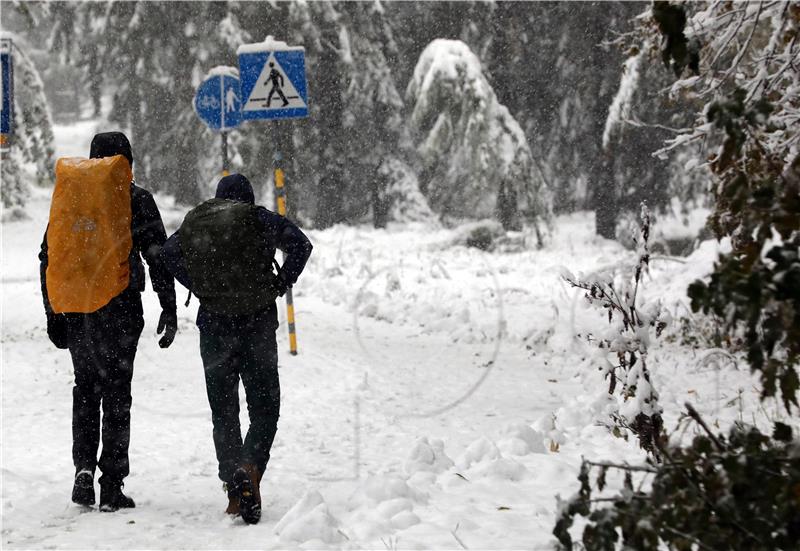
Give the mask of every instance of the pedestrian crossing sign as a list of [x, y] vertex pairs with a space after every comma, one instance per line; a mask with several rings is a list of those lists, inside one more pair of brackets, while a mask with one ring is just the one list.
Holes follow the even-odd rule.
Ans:
[[241, 97], [241, 116], [242, 120], [299, 118], [308, 116], [308, 104], [305, 69], [304, 51], [303, 47], [292, 47], [269, 36], [265, 42], [240, 46], [238, 50]]

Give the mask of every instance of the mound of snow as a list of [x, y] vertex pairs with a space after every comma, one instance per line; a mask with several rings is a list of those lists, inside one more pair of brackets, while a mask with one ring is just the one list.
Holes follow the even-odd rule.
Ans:
[[[521, 463], [509, 458], [504, 458], [495, 443], [486, 437], [482, 437], [471, 444], [457, 460], [457, 466], [465, 472], [466, 479], [473, 480], [484, 478], [489, 478], [501, 480], [516, 481], [523, 480], [531, 474]], [[516, 427], [520, 430], [516, 433], [531, 438], [530, 433], [526, 433], [521, 427]], [[528, 443], [518, 437], [518, 439], [528, 449]], [[536, 439], [535, 434], [532, 439]], [[453, 481], [449, 481], [451, 486]]]
[[[396, 507], [399, 499], [404, 499], [410, 502], [426, 503], [428, 498], [427, 494], [409, 486], [406, 480], [398, 476], [390, 475], [375, 475], [367, 478], [350, 499], [350, 508], [353, 510], [364, 507], [373, 510], [383, 507]], [[382, 505], [385, 501], [395, 505]], [[397, 513], [397, 510], [389, 512]]]
[[482, 462], [471, 468], [468, 472], [468, 477], [471, 481], [483, 478], [489, 478], [497, 480], [514, 481], [519, 481], [530, 477], [531, 473], [524, 465], [512, 459], [500, 457], [500, 458], [489, 461]]
[[544, 444], [545, 435], [535, 430], [527, 424], [521, 423], [515, 423], [505, 427], [502, 433], [508, 437], [498, 442], [498, 447], [504, 454], [521, 456], [533, 453], [545, 453], [546, 451]]
[[339, 523], [331, 514], [322, 496], [317, 490], [305, 492], [306, 493], [281, 519], [275, 526], [275, 533], [279, 535], [280, 541], [285, 542], [307, 542], [312, 540], [330, 544], [342, 541], [342, 535], [338, 528]]
[[356, 537], [363, 540], [379, 538], [389, 534], [395, 530], [403, 530], [420, 523], [420, 519], [413, 511], [415, 501], [426, 501], [428, 497], [408, 486], [405, 481], [397, 477], [385, 476], [374, 476], [367, 479], [357, 493], [350, 501], [350, 506], [354, 514], [348, 519], [348, 531]]
[[421, 471], [425, 472], [440, 473], [446, 471], [454, 465], [453, 461], [445, 454], [443, 441], [439, 439], [433, 439], [429, 441], [425, 436], [417, 441], [404, 465], [404, 470], [409, 476]]
[[498, 459], [501, 457], [500, 451], [492, 440], [482, 437], [472, 443], [458, 459], [456, 465], [461, 469], [468, 469], [472, 464], [484, 461]]

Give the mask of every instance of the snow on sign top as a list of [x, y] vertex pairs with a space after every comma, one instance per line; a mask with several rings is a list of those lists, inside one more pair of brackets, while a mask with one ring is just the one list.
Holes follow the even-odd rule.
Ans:
[[237, 50], [237, 55], [250, 53], [278, 51], [304, 51], [304, 47], [300, 46], [290, 46], [284, 41], [275, 40], [272, 35], [268, 35], [263, 42], [240, 45]]
[[214, 76], [227, 76], [239, 79], [239, 72], [237, 68], [229, 66], [216, 66], [209, 70], [203, 79], [204, 81]]

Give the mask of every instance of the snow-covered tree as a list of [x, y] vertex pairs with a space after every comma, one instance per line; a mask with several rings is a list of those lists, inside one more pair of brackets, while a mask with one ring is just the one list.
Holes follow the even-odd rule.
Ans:
[[18, 37], [13, 37], [15, 46], [13, 51], [14, 71], [14, 132], [10, 151], [2, 163], [2, 202], [5, 207], [23, 206], [28, 195], [30, 184], [44, 184], [52, 182], [54, 172], [54, 140], [51, 117], [44, 91], [44, 86], [38, 70], [26, 52], [25, 42]]
[[388, 218], [403, 212], [403, 218], [422, 218], [431, 213], [417, 189], [416, 176], [411, 164], [413, 148], [403, 115], [403, 99], [398, 90], [391, 65], [400, 55], [392, 27], [381, 2], [376, 0], [368, 3], [347, 3], [342, 5], [341, 54], [347, 77], [346, 87], [343, 94], [344, 112], [343, 128], [349, 144], [346, 150], [348, 179], [352, 184], [347, 192], [356, 196], [371, 198], [362, 203], [362, 212], [371, 207], [376, 225], [383, 225]]
[[540, 179], [534, 176], [531, 155], [524, 132], [506, 108], [501, 104], [484, 74], [479, 60], [462, 41], [440, 39], [432, 42], [422, 53], [406, 92], [410, 110], [410, 123], [423, 167], [421, 187], [434, 210], [443, 216], [464, 217], [495, 217], [499, 205], [511, 203], [511, 212], [503, 215], [501, 221], [509, 227], [517, 226], [519, 212], [547, 218], [551, 205], [549, 191]]

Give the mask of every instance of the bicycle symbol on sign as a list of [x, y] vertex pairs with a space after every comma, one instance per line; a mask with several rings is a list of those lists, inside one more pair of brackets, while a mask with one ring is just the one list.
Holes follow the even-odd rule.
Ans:
[[205, 109], [215, 109], [219, 108], [220, 104], [219, 100], [213, 96], [205, 95], [199, 102], [200, 106]]

